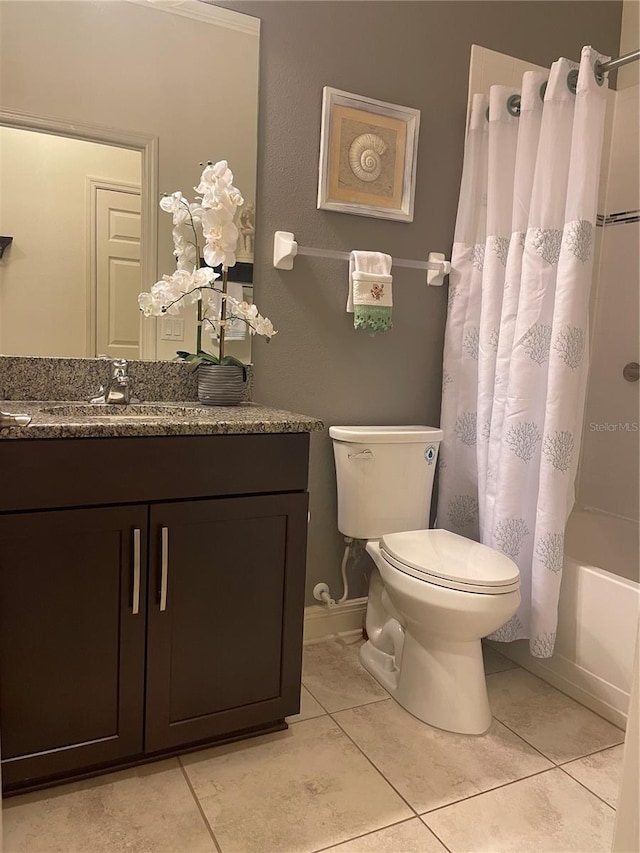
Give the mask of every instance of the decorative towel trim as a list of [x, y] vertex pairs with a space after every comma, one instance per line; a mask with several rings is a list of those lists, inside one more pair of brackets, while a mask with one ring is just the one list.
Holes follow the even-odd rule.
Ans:
[[354, 329], [367, 329], [372, 335], [378, 332], [383, 332], [392, 329], [393, 325], [391, 317], [391, 310], [390, 306], [378, 305], [356, 305], [354, 312]]

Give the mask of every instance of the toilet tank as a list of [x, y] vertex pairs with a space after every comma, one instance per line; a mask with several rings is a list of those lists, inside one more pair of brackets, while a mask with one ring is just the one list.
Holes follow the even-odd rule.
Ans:
[[441, 429], [420, 425], [407, 426], [332, 426], [328, 432], [333, 441], [336, 471], [338, 506], [338, 528], [343, 535], [359, 539], [376, 539], [388, 533], [428, 528], [430, 508], [437, 456], [442, 434]]

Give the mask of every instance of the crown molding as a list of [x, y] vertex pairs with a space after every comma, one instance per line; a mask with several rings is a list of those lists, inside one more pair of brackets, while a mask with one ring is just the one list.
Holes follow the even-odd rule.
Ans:
[[214, 24], [232, 30], [253, 35], [260, 35], [260, 19], [215, 5], [207, 0], [128, 0], [126, 1], [155, 11], [159, 11], [185, 17], [205, 23]]

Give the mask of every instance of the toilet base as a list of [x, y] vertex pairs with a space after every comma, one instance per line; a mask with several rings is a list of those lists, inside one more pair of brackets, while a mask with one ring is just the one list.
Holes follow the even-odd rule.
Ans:
[[417, 641], [408, 628], [405, 634], [400, 670], [395, 667], [394, 656], [377, 649], [368, 641], [361, 647], [360, 660], [364, 667], [391, 695], [395, 700], [414, 716], [427, 724], [450, 732], [482, 736], [490, 727], [492, 718], [488, 700], [480, 640], [456, 642], [429, 637], [426, 645]]

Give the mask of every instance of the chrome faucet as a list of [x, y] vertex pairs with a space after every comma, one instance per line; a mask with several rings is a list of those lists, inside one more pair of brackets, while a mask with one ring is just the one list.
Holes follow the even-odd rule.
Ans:
[[106, 397], [106, 404], [128, 405], [130, 401], [130, 378], [127, 374], [127, 361], [123, 359], [114, 359], [112, 363], [113, 370], [111, 379]]

